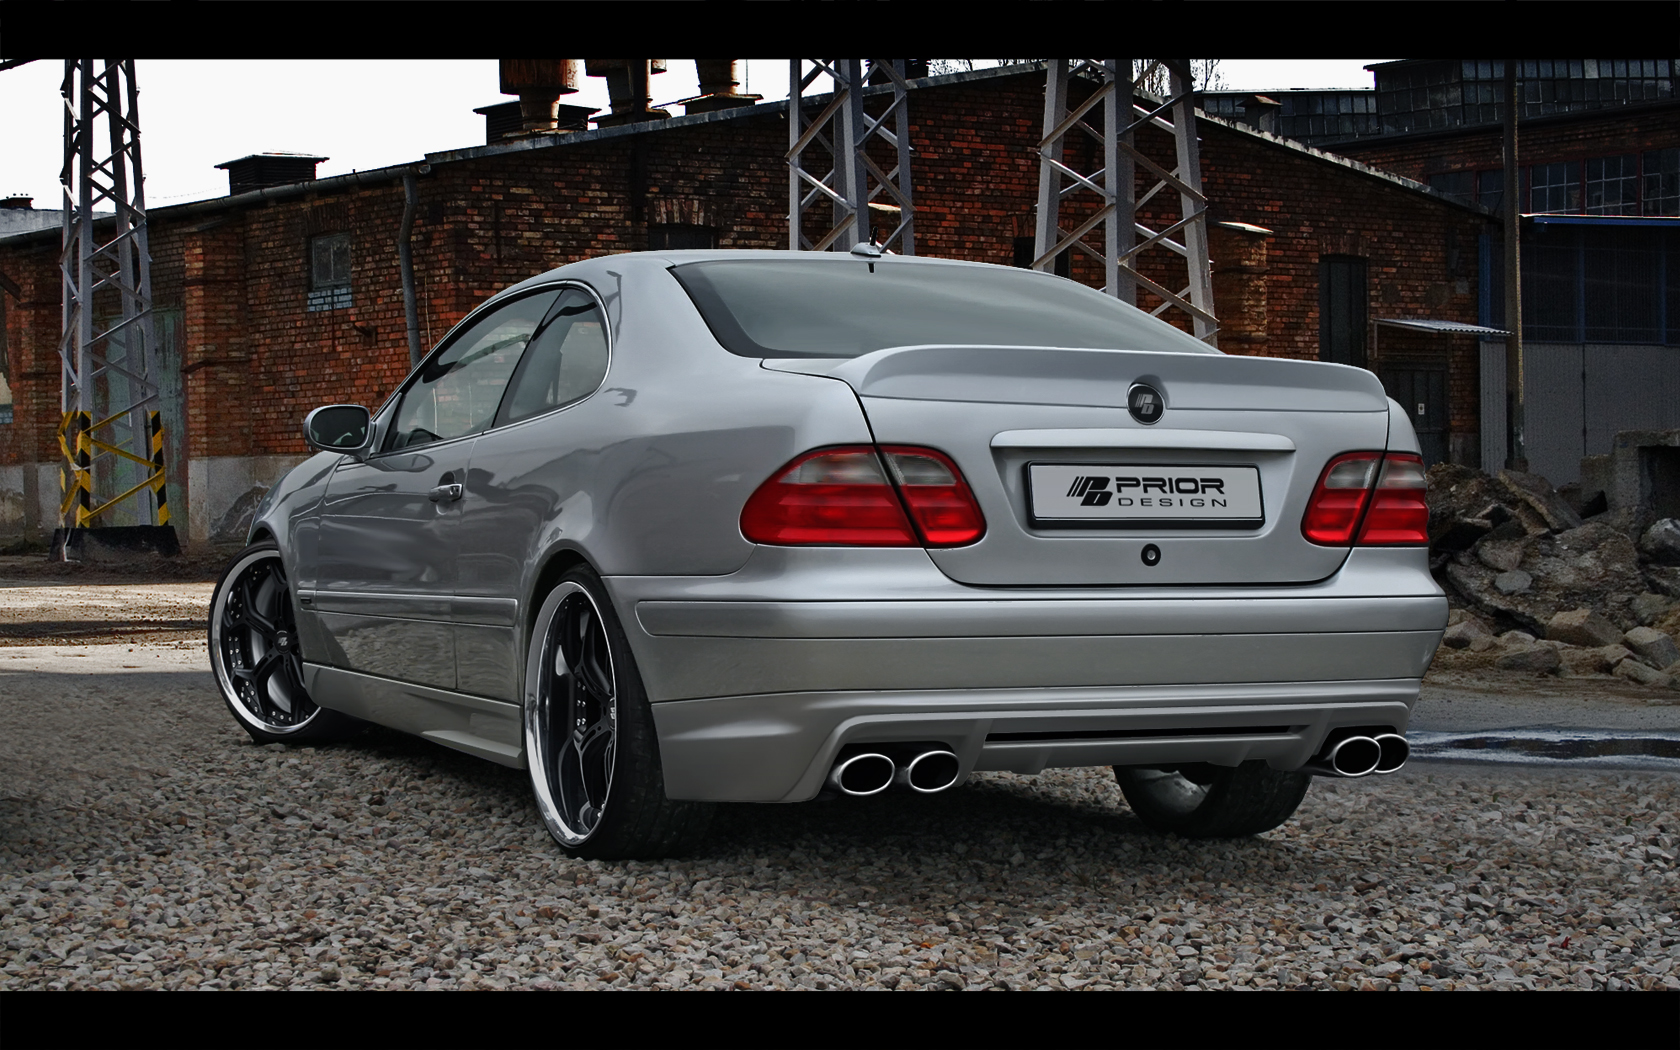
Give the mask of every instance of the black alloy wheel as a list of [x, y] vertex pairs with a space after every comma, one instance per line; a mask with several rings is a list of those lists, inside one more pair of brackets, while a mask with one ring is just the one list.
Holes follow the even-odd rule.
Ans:
[[211, 603], [209, 646], [213, 671], [227, 705], [238, 722], [259, 743], [300, 743], [324, 740], [355, 723], [350, 717], [316, 706], [305, 688], [295, 612], [280, 550], [272, 541], [253, 545], [237, 555], [217, 583]]
[[537, 618], [527, 666], [526, 747], [534, 794], [546, 827], [569, 855], [599, 859], [670, 856], [690, 848], [709, 824], [711, 806], [698, 802], [675, 802], [665, 797], [651, 712], [623, 634], [597, 575], [581, 566], [568, 572], [548, 595]]
[[558, 816], [575, 843], [586, 840], [600, 822], [611, 788], [617, 739], [618, 701], [610, 649], [599, 612], [586, 590], [572, 582], [553, 619], [544, 641], [542, 694], [550, 699], [543, 711], [551, 723], [549, 735], [553, 749], [551, 781]]

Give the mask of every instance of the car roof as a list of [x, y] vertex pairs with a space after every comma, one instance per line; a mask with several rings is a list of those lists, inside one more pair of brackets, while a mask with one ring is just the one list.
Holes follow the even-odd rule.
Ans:
[[802, 264], [831, 265], [874, 263], [983, 267], [1015, 269], [994, 264], [921, 256], [907, 256], [890, 253], [879, 257], [858, 256], [848, 252], [827, 252], [757, 249], [683, 249], [609, 254], [569, 263], [522, 281], [491, 296], [493, 300], [550, 282], [569, 278], [583, 280], [609, 272], [615, 266], [655, 266], [661, 268], [690, 263], [716, 261], [768, 260], [798, 261]]

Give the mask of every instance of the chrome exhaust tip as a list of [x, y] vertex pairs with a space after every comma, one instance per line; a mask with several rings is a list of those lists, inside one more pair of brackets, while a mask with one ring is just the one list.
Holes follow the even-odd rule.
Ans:
[[919, 753], [906, 764], [898, 769], [894, 779], [899, 784], [919, 793], [930, 794], [940, 792], [953, 786], [960, 777], [960, 761], [956, 753], [943, 749], [935, 749]]
[[1380, 757], [1374, 772], [1381, 774], [1397, 772], [1408, 760], [1410, 751], [1409, 742], [1402, 736], [1395, 733], [1382, 733], [1373, 738], [1380, 748]]
[[860, 797], [874, 795], [886, 790], [894, 781], [897, 766], [888, 756], [874, 752], [866, 752], [848, 757], [835, 764], [826, 780], [826, 786], [848, 796]]
[[1359, 778], [1377, 771], [1383, 755], [1383, 749], [1376, 739], [1367, 736], [1355, 735], [1337, 741], [1304, 767], [1306, 771], [1319, 775], [1347, 778]]

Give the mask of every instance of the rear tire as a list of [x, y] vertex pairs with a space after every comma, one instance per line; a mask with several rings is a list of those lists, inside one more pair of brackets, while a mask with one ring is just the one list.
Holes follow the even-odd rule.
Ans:
[[1115, 776], [1129, 805], [1143, 822], [1156, 832], [1173, 833], [1189, 838], [1229, 838], [1249, 836], [1273, 829], [1288, 821], [1302, 802], [1312, 777], [1305, 772], [1272, 770], [1265, 761], [1255, 760], [1231, 768], [1198, 763], [1175, 773], [1138, 767], [1114, 767]]
[[654, 859], [679, 855], [695, 847], [709, 826], [713, 805], [667, 798], [651, 708], [624, 634], [598, 575], [583, 565], [566, 571], [544, 602], [531, 635], [525, 681], [525, 742], [534, 795], [546, 827], [565, 853], [582, 859]]

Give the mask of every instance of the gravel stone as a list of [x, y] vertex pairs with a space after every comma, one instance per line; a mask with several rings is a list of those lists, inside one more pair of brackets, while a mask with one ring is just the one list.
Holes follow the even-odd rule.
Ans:
[[[525, 775], [380, 728], [333, 747], [254, 747], [225, 712], [206, 669], [202, 628], [158, 621], [202, 621], [208, 584], [191, 592], [166, 584], [155, 601], [126, 585], [119, 624], [99, 626], [104, 593], [81, 590], [43, 602], [33, 588], [0, 588], [16, 617], [0, 629], [0, 990], [79, 988], [697, 988], [1098, 989], [1119, 988], [1680, 988], [1674, 910], [1680, 782], [1673, 775], [1417, 763], [1392, 776], [1314, 783], [1298, 815], [1281, 829], [1241, 841], [1201, 842], [1151, 834], [1128, 811], [1108, 770], [1053, 770], [1034, 777], [982, 773], [948, 794], [725, 808], [697, 855], [674, 861], [609, 863], [568, 861], [541, 830]], [[1502, 711], [1507, 699], [1553, 713], [1559, 690], [1613, 707], [1680, 700], [1621, 680], [1527, 678], [1518, 692], [1455, 691], [1451, 710]], [[42, 636], [121, 644], [38, 645]], [[63, 625], [33, 631], [47, 615]]]
[[0, 704], [0, 989], [137, 988], [894, 988], [908, 990], [1007, 988], [1679, 988], [1673, 908], [1680, 786], [1673, 776], [1416, 763], [1394, 776], [1315, 782], [1296, 818], [1277, 831], [1239, 841], [1205, 842], [1153, 835], [1128, 811], [1108, 770], [1052, 770], [1035, 777], [985, 773], [947, 794], [724, 808], [699, 854], [676, 861], [605, 863], [566, 860], [540, 828], [525, 775], [383, 729], [334, 747], [255, 747], [232, 725], [201, 668], [163, 674], [131, 673], [103, 692], [68, 674], [59, 705]]

